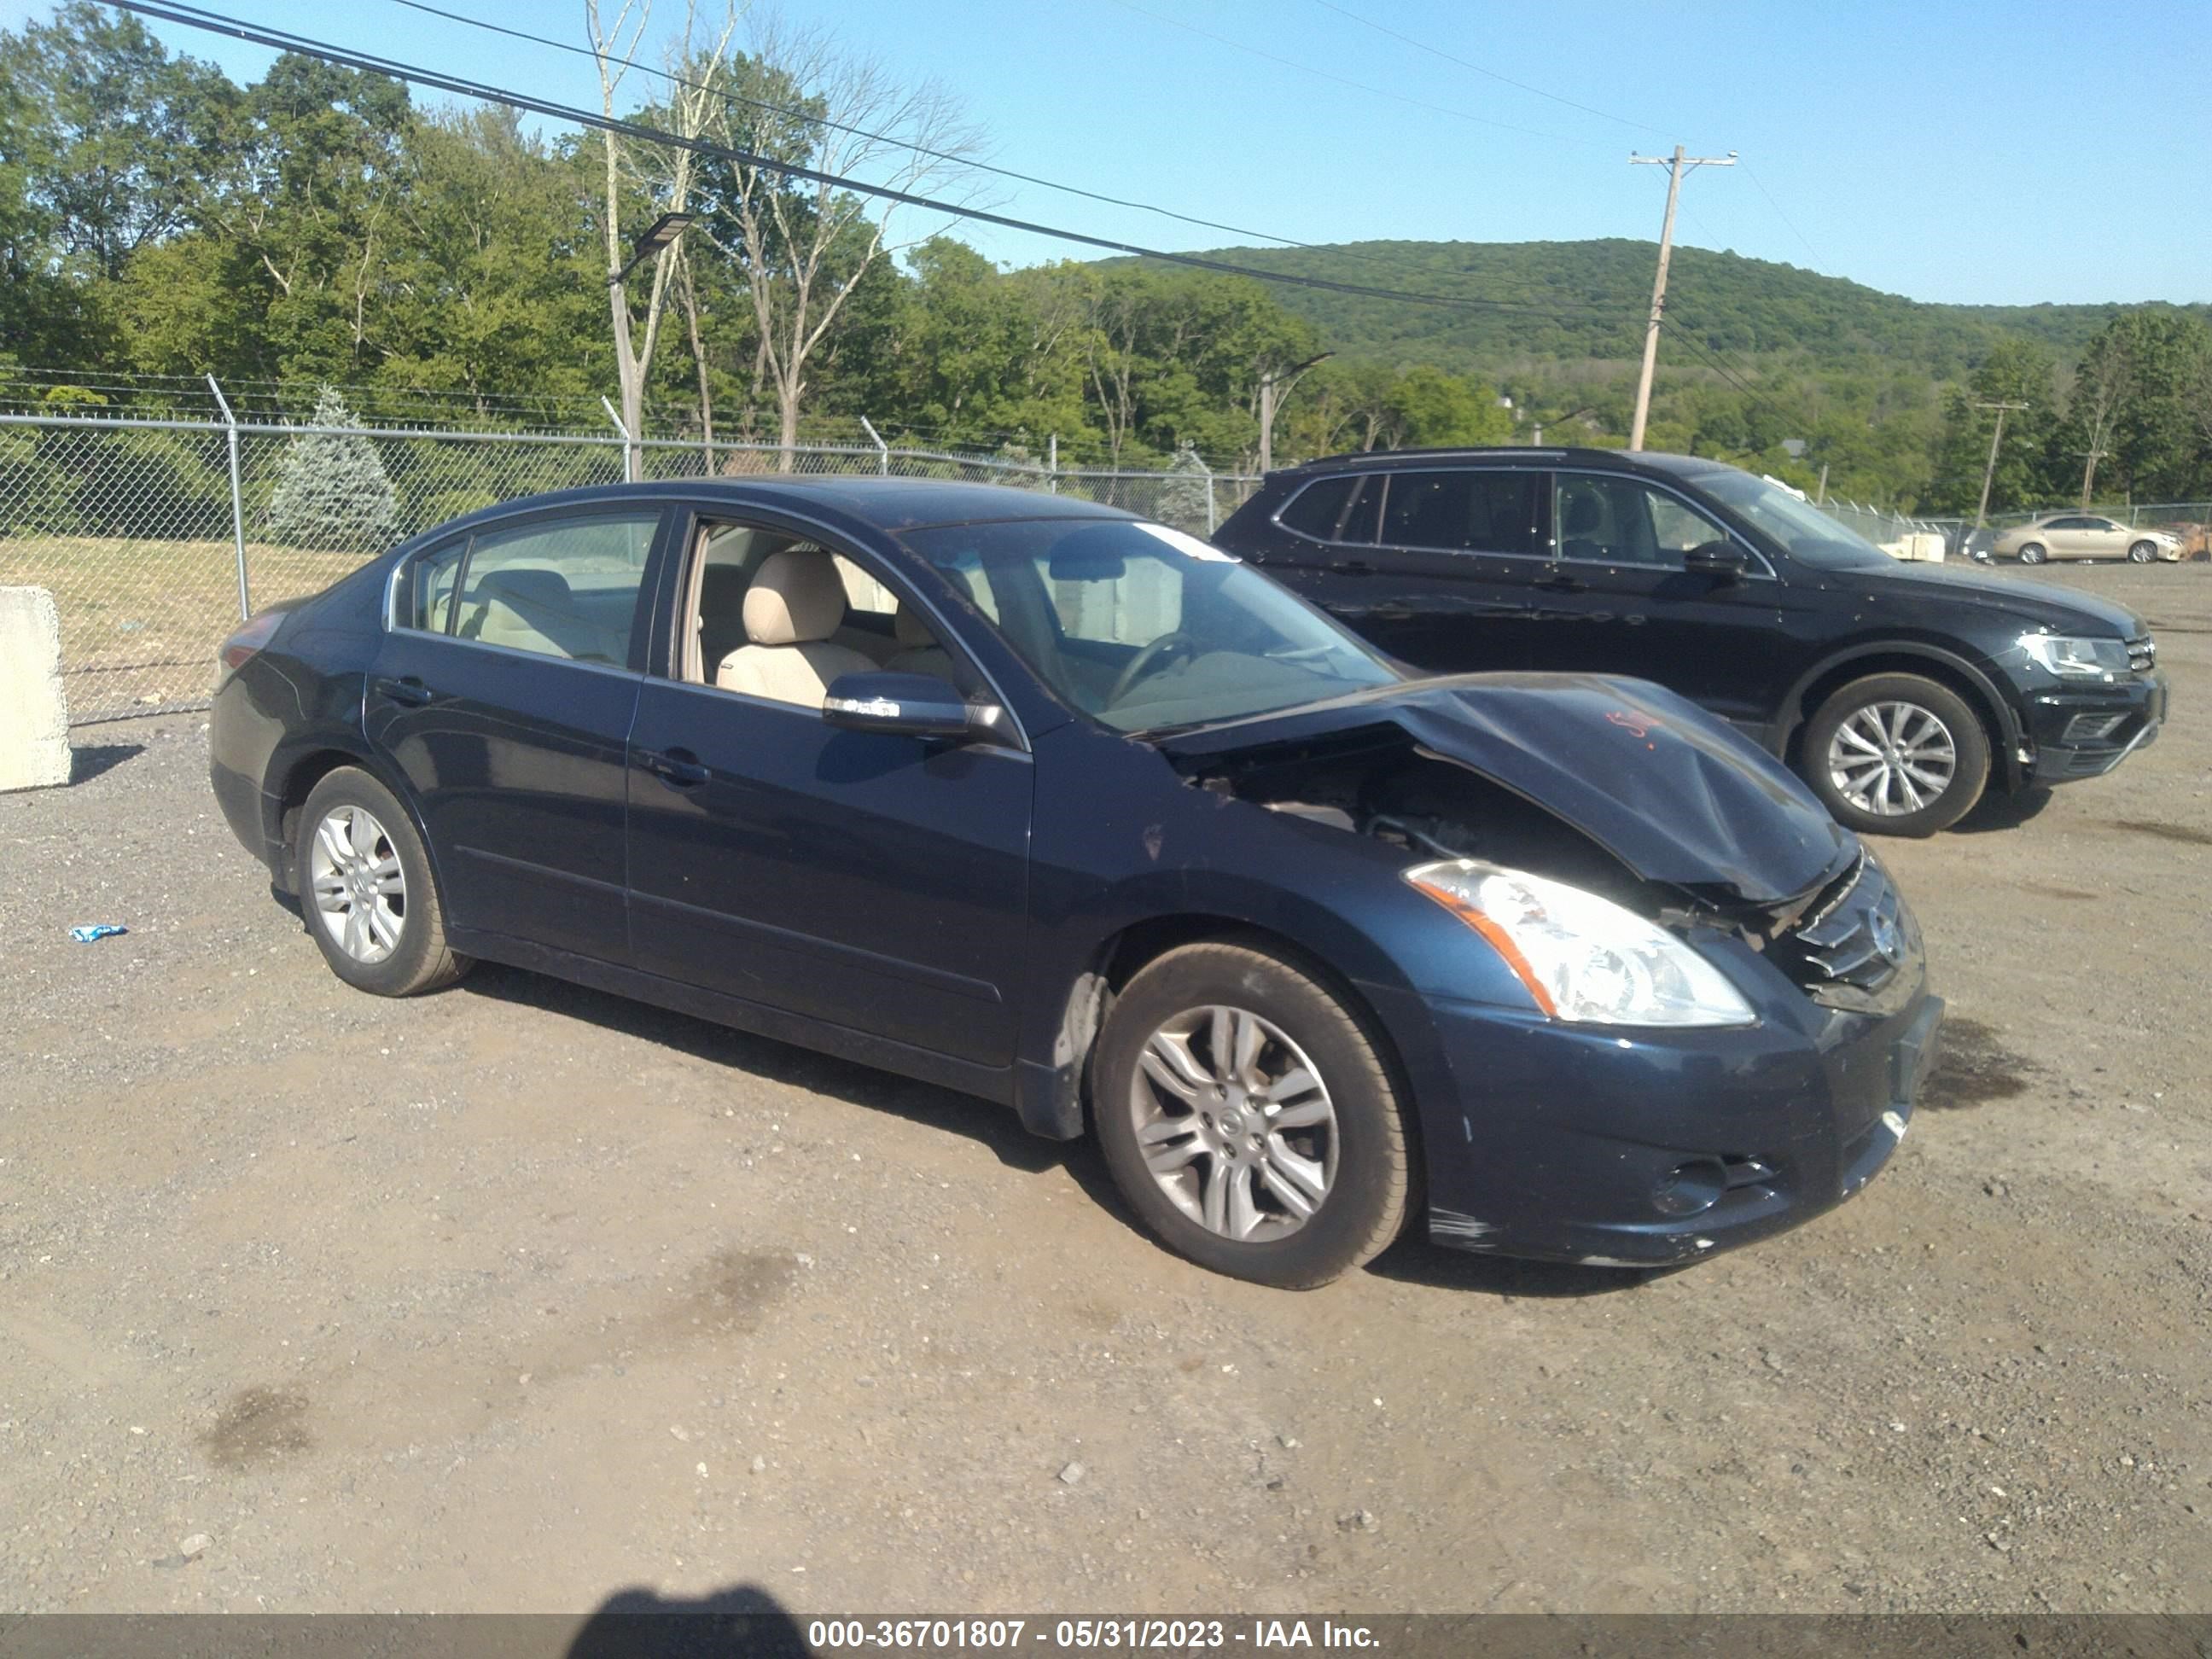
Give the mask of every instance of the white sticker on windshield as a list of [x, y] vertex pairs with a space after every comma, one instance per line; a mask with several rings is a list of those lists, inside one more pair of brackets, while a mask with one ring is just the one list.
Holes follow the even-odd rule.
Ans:
[[1186, 532], [1158, 523], [1140, 522], [1134, 527], [1164, 542], [1180, 552], [1194, 559], [1219, 562], [1242, 562], [1234, 556]]

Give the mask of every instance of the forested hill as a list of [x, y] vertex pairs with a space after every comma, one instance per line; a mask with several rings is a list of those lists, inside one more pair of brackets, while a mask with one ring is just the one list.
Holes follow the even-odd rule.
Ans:
[[[1632, 358], [1638, 351], [1656, 250], [1652, 242], [1616, 239], [1588, 241], [1507, 243], [1372, 241], [1299, 248], [1239, 247], [1210, 251], [1207, 258], [1351, 284], [1506, 301], [1527, 310], [1464, 311], [1289, 286], [1275, 290], [1283, 305], [1312, 322], [1329, 345], [1349, 358], [1492, 375], [1518, 361]], [[2031, 338], [2065, 362], [2124, 307], [2115, 304], [1965, 306], [1923, 303], [1796, 266], [1678, 245], [1670, 280], [1668, 317], [1709, 347], [1740, 356], [1783, 354], [1821, 365], [1876, 357], [1913, 367], [1937, 381], [1963, 378], [2004, 335]], [[2212, 321], [2212, 305], [2176, 307]]]

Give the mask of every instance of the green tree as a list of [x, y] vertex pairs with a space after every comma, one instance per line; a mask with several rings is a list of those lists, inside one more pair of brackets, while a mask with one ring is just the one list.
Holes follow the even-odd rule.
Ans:
[[[269, 510], [269, 535], [278, 543], [334, 550], [377, 551], [399, 539], [398, 516], [392, 487], [371, 441], [357, 433], [306, 432], [290, 440], [279, 466]], [[350, 428], [358, 422], [335, 389], [324, 386], [314, 410], [313, 424], [322, 428]]]
[[2003, 402], [2025, 404], [2027, 408], [2007, 410], [1988, 503], [1992, 512], [2033, 507], [2051, 498], [2055, 489], [2045, 463], [2054, 422], [2055, 376], [2051, 354], [2033, 342], [2010, 337], [1995, 344], [1975, 368], [1966, 387], [1954, 389], [1946, 397], [1943, 419], [1934, 457], [1930, 489], [1931, 503], [1943, 512], [1972, 512], [1979, 498], [1996, 416], [1980, 404]]

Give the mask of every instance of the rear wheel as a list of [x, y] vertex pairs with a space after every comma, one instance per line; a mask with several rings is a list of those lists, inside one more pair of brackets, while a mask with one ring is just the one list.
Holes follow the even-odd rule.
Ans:
[[454, 981], [473, 963], [447, 945], [441, 907], [425, 851], [404, 807], [385, 786], [360, 768], [340, 767], [319, 781], [297, 820], [295, 881], [311, 933], [334, 973], [355, 988], [388, 997], [412, 994]]
[[1407, 1216], [1411, 1176], [1409, 1142], [1395, 1085], [1363, 1024], [1331, 994], [1281, 957], [1256, 948], [1210, 942], [1182, 947], [1158, 958], [1134, 976], [1116, 1000], [1100, 1037], [1093, 1073], [1093, 1114], [1103, 1151], [1121, 1194], [1149, 1229], [1177, 1252], [1217, 1272], [1284, 1288], [1316, 1288], [1370, 1259], [1395, 1239]]
[[2032, 565], [2043, 563], [2048, 556], [2045, 547], [2038, 543], [2031, 542], [2021, 545], [2017, 555], [2020, 562]]
[[1974, 711], [1954, 691], [1920, 675], [1873, 675], [1842, 686], [1824, 702], [1806, 726], [1801, 763], [1804, 776], [1838, 823], [1861, 832], [1921, 837], [1948, 827], [1973, 807], [1987, 782], [1990, 757], [1986, 734]]
[[2139, 563], [2150, 563], [2155, 559], [2157, 550], [2154, 544], [2148, 539], [2131, 544], [2128, 550], [2127, 556], [2130, 562]]

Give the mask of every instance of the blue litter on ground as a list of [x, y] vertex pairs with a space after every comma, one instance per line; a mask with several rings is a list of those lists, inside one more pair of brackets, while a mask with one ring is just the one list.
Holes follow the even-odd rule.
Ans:
[[129, 931], [125, 926], [109, 924], [76, 926], [70, 930], [70, 938], [77, 943], [91, 943], [107, 937], [125, 934]]

